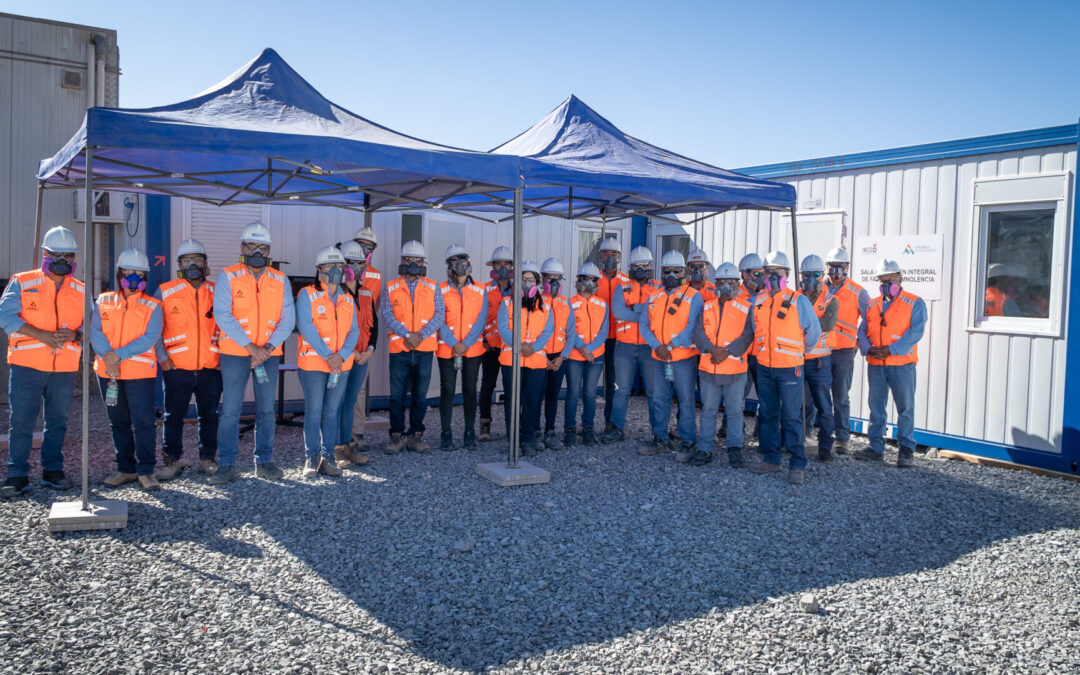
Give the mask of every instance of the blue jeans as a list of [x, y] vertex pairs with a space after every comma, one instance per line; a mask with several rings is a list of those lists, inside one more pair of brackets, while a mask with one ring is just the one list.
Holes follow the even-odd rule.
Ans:
[[884, 452], [884, 434], [886, 426], [886, 410], [890, 389], [896, 406], [898, 415], [897, 428], [897, 438], [900, 448], [915, 451], [916, 445], [913, 437], [914, 425], [914, 397], [916, 382], [916, 363], [894, 366], [882, 366], [868, 365], [869, 400], [870, 412], [869, 437], [871, 450], [880, 454]]
[[847, 441], [850, 437], [850, 409], [849, 392], [853, 377], [854, 365], [857, 349], [853, 347], [844, 349], [834, 349], [830, 356], [832, 375], [832, 397], [834, 416], [834, 426], [836, 441]]
[[390, 378], [390, 433], [405, 433], [406, 396], [411, 393], [411, 403], [409, 409], [409, 434], [425, 432], [424, 419], [427, 408], [427, 394], [430, 382], [433, 352], [409, 351], [390, 354], [389, 366]]
[[239, 420], [248, 378], [252, 378], [256, 409], [254, 436], [254, 455], [256, 463], [263, 464], [272, 462], [276, 420], [274, 412], [275, 392], [280, 360], [280, 356], [271, 356], [263, 364], [268, 376], [266, 383], [259, 384], [254, 378], [250, 357], [222, 354], [220, 358], [223, 392], [218, 434], [219, 466], [224, 467], [235, 466], [239, 450]]
[[[615, 393], [618, 386], [618, 378], [617, 374], [619, 370], [616, 363], [616, 348], [619, 343], [613, 338], [606, 338], [603, 359], [604, 389], [604, 417], [605, 425], [612, 423], [616, 413]], [[633, 383], [633, 378], [631, 378], [630, 383], [626, 388], [628, 398]], [[625, 414], [628, 402], [623, 408], [623, 423], [625, 422]], [[623, 424], [616, 424], [619, 429], [623, 429]], [[609, 312], [609, 322], [613, 320]]]
[[806, 398], [807, 426], [810, 427], [809, 420], [816, 420], [816, 425], [819, 429], [817, 438], [819, 450], [831, 450], [834, 442], [834, 435], [833, 406], [831, 394], [832, 380], [832, 370], [830, 356], [826, 355], [816, 358], [805, 360], [805, 394]]
[[653, 435], [662, 439], [667, 439], [667, 423], [669, 419], [673, 392], [679, 401], [677, 428], [680, 440], [691, 443], [696, 441], [697, 433], [695, 415], [696, 411], [694, 399], [696, 367], [694, 359], [690, 358], [670, 362], [674, 376], [674, 382], [668, 382], [665, 376], [665, 362], [651, 357], [652, 385], [649, 394], [649, 405], [651, 416], [651, 426]]
[[350, 370], [343, 374], [343, 381], [337, 386], [344, 388], [338, 414], [338, 421], [337, 444], [348, 444], [352, 439], [352, 426], [356, 401], [362, 391], [366, 378], [369, 362], [362, 365], [353, 364]]
[[[528, 368], [522, 367], [520, 371], [521, 376], [520, 389], [519, 441], [522, 446], [534, 443], [539, 418], [538, 412], [547, 371], [542, 368]], [[505, 422], [508, 439], [510, 437], [511, 392], [507, 391], [504, 396]], [[512, 383], [512, 366], [502, 366], [503, 383]]]
[[[570, 359], [566, 358], [557, 370], [550, 370], [546, 371], [544, 402], [545, 432], [551, 432], [555, 430], [558, 405], [558, 397], [567, 373], [567, 369]], [[548, 362], [552, 360], [551, 355]]]
[[782, 426], [784, 443], [791, 455], [789, 469], [804, 469], [807, 463], [805, 452], [802, 418], [803, 389], [804, 385], [803, 368], [770, 368], [759, 364], [757, 368], [757, 385], [759, 398], [760, 446], [765, 462], [779, 465], [782, 458], [780, 440]]
[[23, 366], [11, 365], [9, 377], [9, 396], [10, 418], [8, 470], [8, 477], [19, 478], [28, 476], [33, 432], [37, 417], [44, 405], [44, 424], [41, 448], [41, 462], [43, 471], [56, 471], [63, 470], [62, 448], [66, 433], [68, 414], [70, 409], [75, 381], [76, 372], [46, 372]]
[[[613, 353], [613, 366], [615, 377], [615, 387], [612, 403], [611, 423], [620, 430], [624, 430], [630, 395], [636, 378], [639, 373], [644, 380], [647, 396], [652, 397], [653, 359], [649, 345], [633, 345], [616, 341]], [[649, 408], [650, 427], [654, 426], [654, 414], [650, 403]], [[666, 425], [667, 418], [663, 420]], [[607, 366], [605, 361], [605, 371]]]
[[198, 422], [199, 448], [199, 458], [212, 460], [217, 456], [218, 410], [222, 392], [222, 378], [220, 370], [211, 368], [195, 370], [174, 369], [163, 372], [164, 405], [163, 426], [163, 454], [172, 459], [180, 459], [182, 455], [183, 424], [192, 395], [195, 397]]
[[582, 426], [585, 431], [593, 430], [595, 426], [596, 392], [601, 372], [604, 366], [604, 358], [596, 358], [592, 363], [568, 359], [565, 363], [567, 380], [567, 390], [564, 414], [564, 428], [566, 432], [574, 431], [576, 424], [578, 400], [584, 398], [583, 405]]
[[316, 461], [320, 454], [329, 462], [334, 462], [334, 448], [339, 432], [339, 413], [342, 399], [345, 394], [348, 373], [344, 371], [338, 383], [332, 390], [326, 387], [329, 374], [321, 371], [297, 369], [304, 396], [304, 420], [303, 429], [306, 459]]
[[[118, 471], [122, 473], [136, 473], [140, 475], [150, 475], [154, 473], [156, 461], [156, 439], [154, 397], [156, 378], [143, 378], [139, 379], [118, 380], [118, 400], [116, 406], [105, 406], [110, 425]], [[101, 395], [104, 401], [110, 378], [97, 378]]]
[[743, 408], [746, 373], [717, 375], [699, 371], [699, 377], [702, 402], [702, 410], [698, 440], [698, 448], [704, 452], [712, 452], [715, 443], [716, 423], [720, 404], [725, 405], [726, 429], [726, 448], [742, 448], [744, 441], [744, 429]]

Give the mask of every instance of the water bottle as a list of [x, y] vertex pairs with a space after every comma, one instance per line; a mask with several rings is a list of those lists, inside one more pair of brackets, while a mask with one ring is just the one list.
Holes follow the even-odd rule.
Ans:
[[[52, 353], [54, 356], [59, 354], [62, 350], [62, 348], [57, 347], [53, 348]], [[67, 329], [67, 325], [66, 323], [62, 323], [61, 325], [61, 329]]]
[[113, 377], [109, 382], [106, 389], [105, 402], [108, 407], [113, 407], [117, 405], [119, 392], [118, 391], [118, 381]]
[[460, 371], [462, 367], [463, 361], [462, 356], [455, 354], [453, 360], [455, 370]]
[[674, 374], [672, 366], [670, 362], [665, 362], [664, 369], [664, 377], [667, 382], [674, 382]]
[[338, 384], [340, 376], [340, 373], [331, 372], [328, 377], [326, 387], [328, 389], [334, 389]]
[[258, 364], [254, 369], [254, 375], [255, 379], [258, 384], [265, 384], [269, 379], [268, 375], [263, 364]]

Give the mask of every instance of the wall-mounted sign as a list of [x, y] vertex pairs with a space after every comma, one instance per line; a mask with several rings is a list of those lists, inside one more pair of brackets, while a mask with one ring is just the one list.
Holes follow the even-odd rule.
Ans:
[[866, 288], [871, 297], [879, 295], [877, 278], [873, 270], [881, 259], [888, 258], [898, 262], [903, 272], [903, 288], [927, 301], [941, 299], [943, 290], [943, 234], [927, 235], [897, 235], [856, 237], [852, 258], [851, 278]]

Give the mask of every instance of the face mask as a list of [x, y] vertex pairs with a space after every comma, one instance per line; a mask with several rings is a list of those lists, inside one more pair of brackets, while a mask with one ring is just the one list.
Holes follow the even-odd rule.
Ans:
[[820, 277], [812, 276], [808, 277], [804, 276], [801, 284], [803, 292], [810, 293], [816, 293], [820, 287], [821, 282]]
[[334, 266], [329, 271], [323, 272], [322, 271], [318, 272], [318, 277], [321, 282], [330, 285], [335, 285], [340, 284], [344, 275], [342, 267]]
[[786, 275], [782, 275], [777, 273], [773, 273], [768, 275], [766, 282], [771, 292], [772, 291], [778, 291], [786, 289], [787, 279]]
[[260, 251], [254, 254], [241, 256], [241, 261], [246, 265], [252, 268], [261, 269], [269, 264], [270, 258], [267, 257]]
[[597, 281], [590, 279], [582, 279], [577, 281], [576, 287], [579, 293], [595, 293], [597, 289]]
[[354, 261], [347, 261], [345, 267], [343, 276], [344, 280], [351, 282], [354, 281], [363, 281], [366, 270], [366, 262]]
[[138, 273], [132, 273], [126, 276], [120, 276], [118, 271], [119, 284], [123, 290], [135, 290], [140, 292], [145, 290], [147, 283]]
[[450, 276], [457, 277], [467, 276], [471, 271], [471, 263], [467, 260], [458, 260], [448, 265], [448, 271]]
[[846, 270], [844, 266], [836, 265], [830, 265], [828, 270], [829, 278], [834, 281], [842, 281], [846, 276]]
[[72, 274], [74, 271], [76, 263], [67, 260], [63, 258], [53, 258], [46, 256], [43, 260], [41, 268], [43, 272], [50, 273], [60, 276], [66, 276]]
[[641, 282], [649, 279], [652, 275], [647, 267], [633, 266], [630, 270], [630, 275], [633, 280]]
[[492, 269], [490, 276], [493, 281], [506, 281], [510, 280], [512, 271], [507, 267], [503, 267], [498, 269]]
[[748, 290], [753, 293], [761, 290], [765, 285], [765, 280], [763, 276], [750, 276], [749, 280], [744, 280], [743, 283]]
[[367, 241], [360, 241], [359, 244], [369, 259], [371, 255], [375, 249], [375, 245]]
[[608, 271], [618, 270], [618, 259], [614, 256], [607, 256], [601, 260], [601, 269]]
[[668, 272], [664, 274], [663, 281], [664, 288], [670, 290], [674, 289], [681, 285], [682, 279], [675, 273]]
[[522, 279], [522, 298], [533, 298], [538, 294], [539, 290], [533, 280], [529, 279]]
[[706, 270], [699, 268], [693, 268], [690, 272], [690, 280], [695, 283], [702, 282], [706, 281]]
[[736, 289], [728, 282], [719, 282], [716, 286], [716, 293], [719, 298], [723, 300], [729, 300], [736, 296]]
[[203, 279], [205, 276], [205, 269], [200, 265], [196, 263], [190, 263], [187, 267], [180, 271], [180, 278], [192, 281]]
[[561, 281], [553, 279], [544, 283], [544, 292], [549, 295], [552, 296], [558, 295], [561, 288]]
[[426, 276], [427, 270], [426, 266], [413, 262], [408, 263], [403, 263], [399, 265], [398, 271], [399, 275], [406, 276]]
[[887, 298], [896, 298], [900, 291], [900, 286], [894, 283], [889, 284], [880, 284], [880, 293]]

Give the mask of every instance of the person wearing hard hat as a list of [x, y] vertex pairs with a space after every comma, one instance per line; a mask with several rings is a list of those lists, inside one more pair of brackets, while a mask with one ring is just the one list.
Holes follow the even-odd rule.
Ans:
[[[520, 404], [517, 430], [510, 430], [511, 407], [512, 399], [509, 390], [505, 396], [505, 421], [508, 439], [513, 431], [518, 433], [522, 456], [529, 456], [545, 448], [543, 444], [535, 438], [539, 419], [538, 412], [547, 370], [548, 360], [544, 349], [554, 332], [554, 319], [550, 304], [545, 301], [542, 291], [540, 267], [534, 261], [524, 260], [521, 269], [521, 306], [523, 314], [521, 322], [520, 383]], [[513, 298], [502, 299], [498, 312], [498, 329], [503, 346], [500, 356], [504, 383], [512, 382], [513, 350], [513, 327], [514, 315]]]
[[711, 266], [707, 256], [703, 250], [696, 248], [686, 257], [687, 269], [687, 283], [701, 295], [703, 303], [711, 301], [716, 299], [715, 286], [710, 278]]
[[821, 337], [821, 325], [809, 300], [786, 286], [791, 267], [786, 254], [780, 251], [771, 251], [764, 260], [765, 295], [753, 308], [755, 335], [754, 351], [758, 360], [757, 385], [759, 401], [760, 445], [763, 461], [750, 468], [755, 474], [781, 472], [781, 431], [783, 435], [783, 444], [791, 455], [789, 460], [788, 483], [803, 484], [806, 463], [803, 418], [805, 352], [817, 345]]
[[806, 416], [805, 431], [808, 436], [813, 426], [817, 426], [818, 459], [824, 463], [832, 463], [832, 450], [834, 439], [834, 420], [833, 416], [831, 352], [835, 342], [833, 334], [837, 321], [839, 302], [833, 297], [829, 297], [824, 288], [825, 264], [821, 257], [811, 254], [804, 258], [800, 267], [800, 294], [809, 300], [820, 324], [821, 336], [816, 344], [806, 350], [804, 355]]
[[[741, 283], [736, 299], [754, 308], [768, 297], [765, 291], [764, 264], [760, 256], [755, 253], [748, 253], [739, 260], [738, 267]], [[748, 405], [746, 400], [749, 396], [751, 387], [756, 387], [757, 381], [757, 359], [753, 348], [746, 357], [747, 363], [747, 376], [744, 388], [744, 407], [755, 411], [755, 418], [753, 434], [754, 439], [759, 439], [760, 418], [757, 414], [757, 401]]]
[[903, 278], [899, 264], [894, 260], [882, 259], [875, 268], [875, 275], [878, 279], [880, 295], [872, 300], [858, 331], [859, 350], [867, 359], [869, 405], [870, 409], [869, 446], [853, 454], [858, 459], [881, 461], [884, 455], [884, 436], [887, 416], [886, 411], [890, 390], [897, 410], [898, 467], [911, 467], [914, 463], [914, 401], [916, 382], [917, 344], [924, 334], [927, 317], [926, 306], [922, 299], [902, 288]]
[[96, 357], [94, 367], [110, 424], [118, 470], [104, 480], [106, 485], [115, 487], [138, 480], [144, 490], [156, 490], [161, 487], [154, 474], [156, 458], [154, 391], [158, 371], [155, 346], [161, 335], [163, 322], [160, 301], [145, 294], [150, 264], [145, 253], [133, 247], [122, 252], [117, 259], [116, 280], [120, 290], [103, 292], [97, 299], [91, 319], [90, 338]]
[[621, 259], [621, 248], [616, 236], [607, 236], [601, 242], [599, 248], [599, 267], [602, 273], [596, 294], [609, 306], [609, 332], [605, 342], [604, 363], [604, 410], [605, 434], [615, 431], [617, 425], [612, 420], [614, 413], [614, 398], [616, 387], [618, 369], [615, 360], [616, 327], [613, 314], [613, 297], [631, 281], [630, 277], [619, 270]]
[[567, 378], [567, 390], [564, 411], [564, 445], [573, 445], [576, 441], [577, 402], [583, 399], [582, 430], [581, 442], [585, 445], [594, 445], [597, 441], [595, 426], [596, 391], [603, 364], [603, 352], [608, 331], [609, 312], [606, 304], [596, 294], [601, 274], [599, 269], [593, 262], [586, 262], [579, 269], [576, 282], [577, 294], [569, 300], [573, 315], [573, 333], [566, 336], [572, 347], [566, 366]]
[[253, 381], [255, 404], [254, 454], [257, 478], [276, 481], [283, 477], [283, 471], [272, 462], [276, 420], [274, 412], [275, 390], [283, 344], [293, 331], [296, 321], [292, 289], [288, 276], [272, 267], [270, 230], [262, 223], [257, 221], [247, 225], [240, 235], [240, 261], [222, 270], [218, 275], [214, 291], [214, 314], [220, 330], [219, 345], [223, 392], [218, 434], [219, 467], [207, 480], [214, 486], [227, 483], [240, 475], [236, 464], [239, 451], [239, 419], [249, 376]]
[[985, 295], [984, 316], [1020, 316], [1021, 312], [1015, 298], [1020, 297], [1018, 280], [1014, 275], [1014, 266], [1010, 263], [995, 263], [988, 266]]
[[75, 373], [79, 368], [84, 311], [84, 284], [73, 277], [78, 251], [77, 239], [69, 229], [57, 226], [46, 232], [41, 247], [42, 260], [40, 268], [16, 274], [9, 280], [0, 299], [0, 326], [8, 335], [7, 360], [9, 367], [9, 448], [6, 478], [0, 492], [5, 499], [29, 490], [29, 464], [34, 428], [38, 415], [44, 407], [44, 423], [41, 447], [41, 486], [63, 490], [71, 488], [72, 482], [64, 475], [62, 449], [75, 382]]
[[[390, 439], [386, 449], [387, 454], [396, 454], [407, 446], [409, 451], [428, 452], [430, 448], [423, 438], [433, 354], [437, 346], [436, 333], [444, 323], [445, 311], [442, 295], [433, 279], [427, 278], [426, 250], [419, 241], [409, 241], [402, 246], [400, 254], [399, 276], [387, 285], [385, 302], [381, 303], [380, 311], [387, 326], [390, 361]], [[405, 423], [406, 397], [411, 394], [407, 439]]]
[[729, 465], [737, 468], [743, 465], [744, 424], [743, 406], [746, 371], [746, 356], [754, 339], [754, 329], [750, 304], [736, 298], [740, 281], [739, 271], [733, 263], [722, 263], [715, 272], [716, 297], [704, 303], [700, 319], [695, 325], [694, 342], [701, 355], [698, 366], [701, 393], [702, 409], [698, 439], [699, 453], [690, 458], [693, 464], [703, 464], [711, 460], [716, 439], [717, 414], [722, 404], [727, 419], [725, 441]]
[[488, 315], [488, 294], [485, 288], [473, 280], [469, 252], [463, 245], [453, 244], [446, 249], [447, 280], [438, 285], [445, 309], [445, 320], [438, 332], [436, 355], [438, 359], [440, 379], [440, 416], [441, 428], [440, 447], [448, 452], [455, 449], [452, 428], [452, 418], [458, 375], [460, 371], [464, 419], [463, 445], [466, 450], [477, 450], [476, 418], [478, 378], [486, 348], [482, 338]]
[[545, 301], [553, 312], [553, 334], [544, 348], [548, 361], [545, 384], [544, 405], [544, 415], [545, 421], [543, 442], [547, 449], [558, 450], [564, 449], [564, 444], [555, 428], [558, 406], [558, 398], [567, 370], [567, 359], [573, 349], [574, 322], [575, 318], [568, 299], [560, 294], [565, 271], [561, 262], [556, 258], [549, 258], [541, 264], [542, 286]]
[[358, 267], [356, 271], [362, 273], [358, 280], [366, 290], [372, 294], [376, 307], [378, 307], [382, 291], [382, 279], [381, 272], [370, 262], [379, 242], [374, 229], [365, 226], [354, 234], [353, 241], [359, 245], [364, 253], [363, 266]]
[[183, 451], [183, 424], [190, 401], [194, 395], [198, 422], [199, 451], [198, 471], [205, 474], [213, 473], [217, 467], [218, 408], [222, 392], [218, 328], [213, 313], [214, 283], [208, 280], [208, 258], [203, 244], [195, 239], [187, 239], [180, 244], [177, 253], [177, 278], [160, 285], [153, 295], [162, 305], [163, 326], [161, 336], [156, 346], [156, 357], [162, 372], [164, 396], [162, 463], [155, 475], [160, 481], [172, 480], [183, 471], [180, 461]]
[[[371, 227], [365, 227], [356, 232], [352, 241], [364, 254], [359, 258], [347, 258], [347, 268], [352, 271], [354, 279], [352, 289], [358, 285], [370, 295], [373, 312], [372, 324], [368, 333], [370, 337], [370, 351], [374, 352], [378, 330], [378, 321], [377, 314], [383, 289], [381, 272], [371, 262], [378, 243], [377, 235]], [[359, 352], [353, 364], [363, 366], [362, 371], [350, 370], [350, 383], [359, 377], [361, 381], [353, 402], [353, 414], [345, 416], [351, 424], [351, 440], [339, 441], [350, 445], [350, 457], [357, 463], [364, 463], [367, 459], [366, 455], [361, 455], [359, 450], [365, 447], [363, 440], [367, 414], [367, 390], [363, 385], [367, 373], [366, 360], [360, 360], [365, 349]], [[364, 302], [356, 291], [350, 291], [357, 302], [358, 318], [361, 322], [361, 339], [366, 332], [363, 324]], [[349, 252], [355, 255], [356, 251], [346, 243], [340, 247], [343, 253]], [[349, 399], [350, 390], [345, 396]]]
[[661, 259], [663, 291], [649, 297], [645, 307], [640, 328], [642, 336], [651, 349], [653, 374], [651, 378], [650, 407], [654, 412], [652, 423], [652, 439], [639, 446], [639, 455], [654, 455], [669, 451], [667, 428], [673, 392], [679, 400], [678, 432], [680, 443], [676, 452], [676, 461], [685, 462], [693, 459], [695, 464], [703, 464], [708, 460], [700, 456], [701, 451], [695, 447], [697, 432], [695, 417], [694, 387], [697, 366], [693, 358], [697, 353], [693, 346], [693, 332], [702, 310], [703, 304], [700, 294], [686, 283], [686, 264], [683, 255], [677, 251], [668, 251]]
[[[511, 296], [513, 275], [513, 254], [507, 246], [497, 246], [486, 263], [490, 268], [490, 281], [485, 287], [487, 298], [488, 315], [483, 334], [485, 349], [481, 362], [481, 382], [478, 401], [480, 418], [478, 437], [478, 441], [491, 441], [491, 414], [494, 391], [501, 372], [500, 357], [503, 344], [500, 337], [497, 324], [498, 310], [504, 299]], [[503, 380], [504, 397], [509, 395], [510, 382]]]
[[[616, 289], [612, 295], [609, 310], [609, 325], [614, 319], [615, 327], [615, 342], [613, 351], [609, 343], [605, 343], [605, 373], [614, 370], [615, 388], [613, 394], [611, 415], [601, 439], [605, 443], [615, 443], [625, 440], [624, 430], [631, 391], [638, 376], [643, 380], [648, 401], [652, 391], [653, 361], [651, 349], [640, 332], [641, 324], [647, 320], [645, 312], [649, 298], [663, 292], [662, 287], [653, 278], [653, 257], [651, 251], [642, 245], [631, 250], [629, 265], [629, 280]], [[649, 404], [649, 421], [651, 430], [654, 420], [654, 411]], [[608, 355], [612, 350], [614, 354], [610, 360]], [[613, 363], [611, 367], [607, 365], [609, 361]]]
[[857, 352], [857, 332], [860, 321], [865, 319], [866, 310], [870, 301], [869, 295], [864, 288], [849, 278], [850, 256], [844, 248], [834, 248], [828, 252], [826, 259], [828, 270], [826, 290], [829, 297], [836, 299], [839, 308], [833, 336], [834, 344], [830, 358], [835, 436], [834, 451], [838, 454], [846, 454], [850, 437], [850, 406], [849, 393], [853, 377], [855, 356]]
[[358, 337], [354, 350], [352, 367], [348, 370], [339, 415], [337, 444], [333, 450], [338, 468], [347, 468], [353, 464], [362, 465], [369, 461], [364, 440], [365, 403], [362, 399], [369, 362], [377, 348], [378, 322], [375, 307], [377, 294], [370, 289], [365, 276], [369, 254], [357, 241], [343, 242], [340, 248], [345, 262], [341, 289], [352, 297], [356, 311]]
[[336, 246], [327, 246], [318, 252], [315, 263], [316, 283], [302, 288], [296, 299], [296, 325], [300, 335], [297, 345], [297, 370], [304, 396], [304, 422], [305, 464], [301, 475], [308, 480], [321, 474], [334, 477], [343, 475], [337, 461], [345, 458], [337, 447], [341, 405], [347, 386], [348, 371], [353, 367], [354, 351], [359, 335], [354, 298], [341, 287], [344, 279], [345, 257]]

